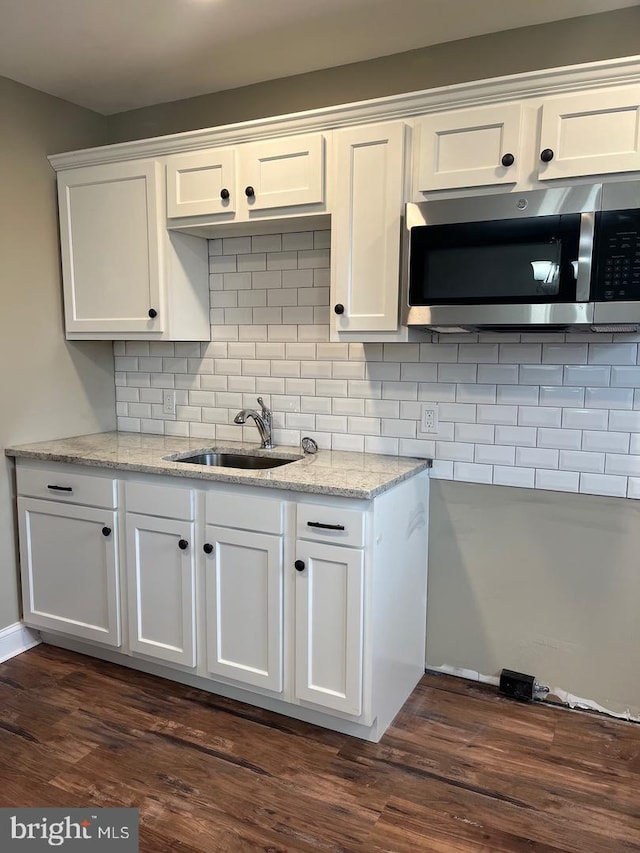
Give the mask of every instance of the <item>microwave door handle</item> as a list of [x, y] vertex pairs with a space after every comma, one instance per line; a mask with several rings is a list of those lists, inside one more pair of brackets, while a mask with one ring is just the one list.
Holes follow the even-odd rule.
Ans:
[[593, 244], [595, 229], [595, 212], [582, 212], [581, 217], [578, 253], [576, 288], [576, 302], [588, 302], [590, 298], [592, 265], [593, 261]]

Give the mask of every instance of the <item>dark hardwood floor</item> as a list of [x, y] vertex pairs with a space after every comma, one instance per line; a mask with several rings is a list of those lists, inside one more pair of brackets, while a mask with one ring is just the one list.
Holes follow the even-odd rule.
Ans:
[[426, 676], [380, 744], [369, 744], [203, 692], [55, 648], [42, 645], [0, 665], [0, 806], [134, 806], [140, 808], [141, 852], [200, 851], [207, 853], [242, 853], [246, 851], [347, 851], [361, 853], [432, 851], [436, 853], [524, 853], [602, 853], [640, 850], [640, 725], [538, 704], [525, 706], [497, 696], [494, 689], [443, 676]]

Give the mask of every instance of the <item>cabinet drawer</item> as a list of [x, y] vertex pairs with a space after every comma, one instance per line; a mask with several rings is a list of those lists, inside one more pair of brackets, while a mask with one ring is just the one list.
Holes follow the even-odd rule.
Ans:
[[91, 474], [71, 472], [65, 468], [33, 468], [17, 463], [17, 490], [19, 495], [60, 501], [104, 508], [115, 508], [117, 504], [116, 480]]
[[194, 516], [194, 490], [158, 484], [127, 482], [125, 488], [127, 512], [183, 520], [192, 520]]
[[297, 538], [329, 542], [357, 547], [363, 547], [365, 543], [365, 513], [340, 507], [312, 504], [299, 504], [297, 508]]
[[206, 523], [214, 525], [277, 534], [283, 534], [283, 502], [278, 499], [258, 497], [250, 495], [238, 495], [225, 492], [219, 492], [211, 491], [206, 494]]

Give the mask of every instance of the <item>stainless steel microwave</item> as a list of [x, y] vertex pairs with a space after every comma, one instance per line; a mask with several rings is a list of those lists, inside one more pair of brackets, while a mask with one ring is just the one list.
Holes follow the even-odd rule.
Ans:
[[564, 330], [579, 329], [633, 331], [640, 325], [640, 180], [615, 183], [552, 188], [522, 193], [517, 192], [407, 204], [403, 245], [403, 321], [406, 325], [424, 327], [437, 331], [476, 330]]

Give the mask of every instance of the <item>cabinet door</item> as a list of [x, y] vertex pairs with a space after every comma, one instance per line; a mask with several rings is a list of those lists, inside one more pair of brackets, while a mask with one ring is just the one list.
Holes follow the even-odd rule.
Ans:
[[330, 709], [360, 716], [362, 705], [364, 561], [362, 550], [310, 542], [298, 541], [296, 548], [295, 635], [296, 640], [295, 687], [296, 698]]
[[194, 523], [127, 513], [127, 576], [131, 650], [166, 661], [192, 667], [196, 665], [195, 642], [195, 584]]
[[160, 278], [158, 192], [161, 176], [160, 165], [153, 159], [80, 168], [58, 173], [58, 184], [66, 327], [69, 333], [123, 333], [130, 332], [161, 333], [165, 327]]
[[403, 204], [403, 180], [405, 124], [399, 122], [339, 131], [335, 135], [335, 176], [332, 219], [332, 302], [337, 331], [395, 331], [398, 326], [400, 224]]
[[[324, 137], [320, 134], [311, 134], [243, 145], [240, 149], [241, 164], [239, 177], [240, 181], [239, 192], [245, 196], [249, 211], [259, 211], [269, 209], [322, 203], [324, 199]], [[248, 188], [253, 188], [253, 194], [247, 192]]]
[[176, 217], [205, 215], [234, 214], [236, 210], [236, 193], [235, 150], [231, 148], [220, 148], [171, 156], [167, 158], [166, 168], [167, 186], [167, 214], [169, 218]]
[[516, 104], [506, 104], [430, 115], [422, 119], [417, 126], [419, 130], [419, 149], [417, 165], [417, 178], [414, 195], [419, 199], [419, 193], [435, 190], [515, 183], [518, 179], [520, 167], [520, 139], [522, 123], [522, 107]]
[[120, 646], [119, 592], [116, 540], [116, 515], [114, 511], [20, 497], [18, 503], [24, 618], [25, 624], [115, 646]]
[[555, 98], [544, 103], [542, 113], [542, 125], [540, 143], [540, 154], [550, 152], [552, 159], [545, 163], [540, 160], [538, 178], [542, 180], [640, 170], [640, 85], [635, 87]]
[[207, 525], [205, 537], [206, 571], [207, 671], [213, 675], [221, 675], [239, 682], [280, 692], [283, 686], [282, 537], [268, 534], [240, 531]]

